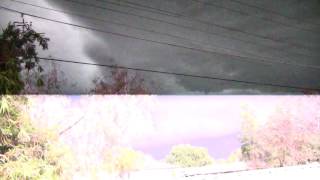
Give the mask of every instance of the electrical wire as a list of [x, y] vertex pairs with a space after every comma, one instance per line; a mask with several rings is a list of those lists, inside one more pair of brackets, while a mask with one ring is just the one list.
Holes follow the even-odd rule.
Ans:
[[[243, 57], [238, 55], [229, 54], [227, 53], [215, 52], [199, 48], [187, 47], [188, 46], [179, 45], [168, 42], [163, 42], [142, 38], [133, 36], [125, 34], [114, 32], [104, 30], [87, 26], [80, 25], [66, 22], [53, 19], [47, 18], [40, 16], [27, 13], [9, 8], [1, 6], [0, 7], [1, 8], [7, 10], [11, 12], [17, 13], [36, 18], [53, 22], [71, 26], [84, 29], [98, 32], [102, 33], [111, 34], [117, 36], [148, 42], [149, 42], [162, 45], [170, 46], [189, 50], [196, 51], [204, 53], [212, 54], [224, 56], [229, 56], [235, 58], [239, 58], [243, 60], [244, 61], [248, 61], [258, 63], [262, 63], [270, 65], [277, 64], [282, 64], [295, 66], [299, 67], [308, 68], [319, 69], [320, 67], [320, 66], [311, 65], [307, 65], [301, 64], [276, 61], [262, 60], [264, 61], [256, 61], [256, 59], [252, 58]], [[237, 59], [232, 59], [235, 60]]]
[[[256, 5], [248, 3], [242, 2], [244, 1], [236, 0], [230, 0], [228, 1], [232, 1], [245, 6], [253, 8], [267, 12], [271, 13], [269, 14], [273, 14], [289, 19], [294, 20], [300, 23], [301, 22], [302, 22], [301, 20], [295, 17], [284, 15], [283, 14], [276, 11], [261, 7], [261, 6]], [[311, 24], [319, 26], [320, 24], [305, 20], [302, 21], [309, 23], [310, 24]], [[198, 0], [194, 0], [192, 1], [196, 1]]]
[[[179, 76], [191, 77], [196, 78], [207, 79], [225, 81], [238, 83], [249, 84], [259, 85], [264, 86], [268, 86], [275, 87], [292, 89], [301, 90], [305, 90], [320, 91], [320, 88], [314, 88], [306, 87], [294, 86], [278, 84], [259, 82], [232, 79], [216, 77], [207, 76], [199, 75], [188, 74], [171, 72], [154, 70], [149, 69], [135, 68], [128, 67], [122, 66], [108, 65], [104, 64], [92, 63], [75, 61], [62, 59], [52, 58], [48, 58], [40, 57], [39, 59], [43, 60], [61, 62], [78, 64], [87, 65], [99, 66], [113, 68], [132, 70], [137, 71], [155, 73], [161, 74], [165, 74]], [[25, 15], [25, 16], [29, 16], [49, 21], [62, 23], [64, 24], [82, 28], [87, 28], [87, 27], [70, 23], [63, 22], [61, 21], [50, 19], [39, 16], [33, 15], [1, 6], [0, 7], [0, 8], [13, 12]], [[101, 31], [102, 30], [96, 29], [88, 29], [91, 30]], [[129, 36], [120, 34], [122, 35], [120, 36], [129, 37], [131, 36]], [[112, 34], [119, 35], [121, 35], [117, 33], [113, 33], [112, 31]]]
[[[250, 36], [259, 38], [273, 41], [279, 43], [281, 43], [289, 45], [293, 47], [295, 47], [303, 49], [311, 49], [311, 47], [308, 47], [297, 43], [289, 42], [282, 40], [281, 39], [263, 35], [246, 31], [244, 30], [219, 24], [211, 22], [201, 20], [197, 20], [197, 22], [208, 25], [213, 26], [224, 29], [230, 31], [241, 33]], [[188, 19], [194, 21], [194, 18], [190, 18], [190, 16], [175, 13], [171, 12], [176, 17]], [[84, 2], [80, 2], [75, 0], [63, 0], [66, 1], [77, 3], [82, 3]], [[103, 0], [95, 0], [98, 1], [108, 3], [109, 3], [109, 1]], [[122, 0], [125, 2], [130, 2], [131, 4], [135, 4], [134, 3], [130, 1]], [[83, 4], [91, 5], [95, 6], [94, 5], [89, 3], [85, 3]], [[170, 11], [162, 10], [165, 11], [168, 13], [170, 13]], [[153, 9], [157, 9], [159, 8], [155, 8]], [[141, 5], [143, 4], [138, 4]], [[145, 6], [148, 7], [150, 6]], [[317, 33], [316, 31], [315, 33]]]
[[[167, 36], [184, 40], [188, 41], [192, 43], [194, 42], [193, 40], [179, 36], [174, 35], [167, 33], [160, 32], [155, 30], [150, 30], [121, 23], [113, 21], [101, 19], [96, 18], [76, 13], [72, 12], [54, 9], [46, 7], [28, 3], [23, 2], [15, 0], [12, 0], [15, 2], [26, 5], [43, 9], [61, 13], [77, 16], [83, 18], [101, 22], [113, 24], [126, 27], [127, 28], [131, 28], [147, 32], [154, 33]], [[273, 63], [282, 62], [281, 64], [283, 64], [297, 66], [305, 68], [312, 68], [319, 69], [320, 67], [306, 65], [304, 64], [288, 63], [283, 60], [277, 61], [271, 60], [267, 60], [271, 58], [269, 58], [246, 52], [242, 52], [238, 51], [240, 53], [243, 53], [251, 55], [258, 57], [259, 58], [253, 58], [249, 61], [253, 61], [255, 63], [261, 63], [265, 64], [267, 62]], [[220, 48], [224, 50], [228, 50], [237, 51], [237, 50], [234, 49], [221, 47], [213, 45], [215, 47]], [[250, 60], [250, 57], [240, 56], [236, 56], [238, 57], [245, 58], [249, 58]], [[216, 52], [211, 50], [207, 50], [213, 53], [218, 53]], [[231, 55], [229, 54], [225, 54], [224, 52], [224, 55]], [[189, 48], [191, 47], [185, 46]], [[201, 44], [196, 44], [199, 45]]]
[[51, 58], [39, 57], [40, 60], [51, 61], [77, 64], [94, 66], [105, 67], [115, 69], [120, 69], [131, 70], [135, 71], [153, 73], [170, 75], [187, 77], [204, 79], [215, 80], [231, 82], [238, 83], [256, 85], [274, 87], [291, 89], [300, 90], [305, 90], [320, 91], [320, 88], [312, 88], [306, 87], [294, 86], [278, 84], [259, 82], [232, 79], [216, 77], [211, 76], [197, 75], [192, 74], [180, 73], [165, 71], [156, 70], [148, 69], [138, 68], [123, 66], [111, 65], [105, 64], [93, 63], [81, 61], [66, 60], [66, 59]]
[[[202, 30], [191, 26], [187, 26], [175, 23], [174, 23], [160, 19], [144, 16], [126, 12], [116, 10], [105, 7], [99, 6], [93, 4], [71, 0], [62, 0], [64, 1], [72, 3], [79, 5], [91, 7], [99, 9], [108, 10], [116, 13], [134, 16], [141, 18], [147, 19], [152, 21], [156, 21], [170, 25], [194, 31], [203, 32], [201, 33], [211, 34], [220, 37], [228, 38], [229, 39], [233, 39], [250, 44], [259, 45], [261, 45], [255, 41], [251, 41], [242, 39], [241, 38], [231, 37], [227, 35], [217, 33], [206, 30]], [[175, 13], [168, 11], [162, 10], [157, 8], [153, 8], [149, 6], [141, 5], [140, 10], [142, 10], [141, 7], [146, 8], [150, 8], [155, 10], [164, 11], [164, 13], [161, 13], [148, 10], [143, 10], [149, 12], [153, 13], [162, 14], [168, 13], [166, 15], [170, 17], [184, 19], [188, 20], [191, 22], [196, 22], [211, 26], [213, 24], [208, 24], [208, 22], [194, 19], [194, 18], [180, 14]], [[294, 47], [311, 51], [313, 51], [313, 49], [311, 49], [300, 44], [292, 45], [290, 42], [289, 44], [284, 42], [278, 42], [273, 39], [268, 39], [267, 37], [267, 40], [288, 45], [290, 49], [290, 47]], [[282, 52], [290, 53], [300, 55], [311, 57], [315, 57], [308, 54], [293, 52], [282, 50], [281, 51], [277, 49], [272, 47], [273, 46], [262, 45], [263, 46]], [[108, 3], [116, 5], [122, 7], [127, 7], [135, 9], [131, 6], [127, 6], [123, 4], [120, 4], [108, 1]], [[137, 4], [132, 2], [124, 0], [120, 0], [122, 1], [118, 3], [125, 2], [133, 4]], [[107, 1], [101, 0], [95, 0], [99, 2], [102, 2], [107, 3]]]

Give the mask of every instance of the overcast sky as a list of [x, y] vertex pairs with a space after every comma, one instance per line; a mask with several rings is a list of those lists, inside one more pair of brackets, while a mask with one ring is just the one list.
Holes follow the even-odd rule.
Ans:
[[[46, 34], [51, 39], [48, 52], [40, 52], [42, 56], [51, 56], [57, 58], [105, 64], [115, 64], [132, 67], [216, 77], [315, 88], [320, 86], [318, 79], [320, 70], [293, 65], [273, 63], [265, 64], [260, 61], [285, 62], [298, 64], [319, 66], [320, 48], [320, 3], [316, 0], [258, 0], [223, 0], [216, 1], [210, 0], [194, 2], [198, 0], [131, 0], [127, 1], [105, 0], [110, 3], [94, 0], [36, 0], [20, 1], [48, 8], [70, 12], [101, 20], [97, 21], [82, 18], [78, 16], [65, 14], [7, 0], [1, 0], [0, 5], [35, 15], [121, 34], [191, 48], [204, 49], [215, 53], [207, 53], [193, 50], [103, 33], [95, 32], [25, 16], [26, 20], [33, 22], [35, 29]], [[151, 92], [159, 94], [192, 94], [215, 93], [223, 94], [292, 93], [292, 89], [274, 88], [195, 78], [145, 73], [140, 76], [143, 76], [148, 84], [155, 83]], [[108, 74], [109, 69], [70, 64], [60, 64], [61, 70], [64, 71], [70, 83], [76, 83], [78, 87], [64, 86], [65, 93], [79, 93], [88, 90], [92, 78]], [[0, 22], [3, 27], [10, 21], [18, 21], [20, 15], [0, 9], [1, 18]], [[168, 12], [184, 15], [178, 17], [168, 16]], [[257, 6], [270, 10], [268, 11], [258, 9]], [[209, 6], [206, 2], [214, 4]]]

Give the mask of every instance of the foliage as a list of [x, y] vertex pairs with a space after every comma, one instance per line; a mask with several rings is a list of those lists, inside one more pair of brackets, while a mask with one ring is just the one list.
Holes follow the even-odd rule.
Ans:
[[237, 150], [231, 153], [227, 159], [226, 162], [229, 163], [239, 162], [240, 161], [242, 157], [241, 154], [242, 156], [241, 152], [242, 153], [241, 149], [237, 149]]
[[59, 67], [56, 63], [52, 63], [50, 68], [44, 73], [40, 75], [42, 82], [41, 86], [37, 85], [37, 83], [32, 82], [32, 79], [37, 79], [38, 73], [33, 74], [29, 74], [29, 79], [26, 83], [23, 91], [21, 91], [25, 94], [57, 94], [62, 93], [61, 87], [66, 83], [66, 79], [63, 77], [64, 73], [63, 71], [59, 71]]
[[244, 119], [244, 120], [242, 124], [242, 131], [241, 144], [242, 142], [241, 151], [243, 160], [247, 160], [252, 159], [251, 154], [255, 149], [255, 143], [256, 139], [254, 139], [255, 137], [255, 132], [257, 131], [258, 125], [256, 118], [253, 114], [252, 112], [251, 112], [246, 108], [242, 115]]
[[[316, 121], [310, 120], [300, 119], [285, 111], [278, 111], [273, 115], [265, 125], [254, 130], [245, 129], [242, 139], [242, 153], [244, 160], [248, 161], [249, 165], [253, 167], [276, 167], [290, 165], [303, 164], [314, 161], [319, 161], [320, 157], [320, 132], [316, 127]], [[248, 124], [248, 121], [244, 122]]]
[[[44, 50], [48, 49], [48, 43], [49, 39], [45, 37], [40, 33], [38, 33], [31, 28], [31, 24], [25, 23], [24, 21], [20, 23], [9, 23], [0, 36], [0, 94], [16, 94], [20, 93], [23, 89], [25, 84], [21, 75], [21, 73], [24, 69], [28, 72], [32, 70], [41, 73], [43, 70], [39, 64], [39, 60], [38, 55], [36, 50], [37, 44]], [[36, 83], [40, 87], [43, 83], [42, 78], [38, 78]]]
[[24, 111], [27, 104], [26, 98], [19, 96], [1, 96], [0, 106], [1, 112], [0, 121], [1, 119], [0, 130], [0, 176], [6, 179], [22, 180], [33, 179], [60, 179], [64, 174], [65, 176], [67, 171], [70, 167], [70, 164], [66, 163], [70, 158], [67, 153], [68, 152], [58, 141], [57, 136], [46, 129], [38, 130], [31, 124], [30, 120]]
[[105, 161], [106, 159], [105, 167], [110, 173], [114, 173], [122, 177], [126, 174], [130, 172], [130, 171], [137, 170], [143, 166], [144, 160], [144, 155], [141, 153], [134, 150], [130, 148], [118, 147], [113, 147], [107, 151], [106, 152]]
[[60, 133], [64, 132], [60, 137], [75, 153], [77, 160], [77, 165], [81, 166], [79, 172], [88, 172], [94, 166], [100, 166], [102, 157], [106, 151], [110, 152], [112, 147], [125, 145], [131, 138], [145, 134], [154, 130], [152, 115], [148, 109], [154, 105], [153, 97], [147, 96], [85, 96], [77, 97], [76, 102], [72, 102], [72, 98], [65, 96], [28, 96], [32, 104], [28, 111], [34, 122], [38, 125], [51, 127], [56, 126]]
[[207, 149], [200, 147], [194, 147], [190, 145], [178, 145], [173, 147], [169, 155], [166, 157], [166, 161], [171, 164], [177, 165], [183, 167], [196, 167], [205, 166], [211, 164], [212, 164], [212, 159], [209, 154], [207, 150]]
[[[24, 121], [19, 121], [17, 120], [19, 115], [18, 110], [18, 104], [16, 104], [16, 101], [20, 101], [24, 100], [19, 98], [21, 97], [9, 97], [1, 96], [0, 103], [0, 147], [1, 153], [5, 152], [18, 143], [19, 137], [21, 137], [21, 132], [30, 131], [30, 126]], [[21, 131], [19, 130], [22, 125], [25, 128]]]
[[112, 71], [111, 78], [111, 82], [107, 82], [106, 80], [94, 80], [95, 88], [90, 92], [97, 94], [149, 94], [148, 90], [144, 87], [144, 80], [140, 77], [138, 75], [134, 75], [131, 78], [127, 70], [116, 69]]

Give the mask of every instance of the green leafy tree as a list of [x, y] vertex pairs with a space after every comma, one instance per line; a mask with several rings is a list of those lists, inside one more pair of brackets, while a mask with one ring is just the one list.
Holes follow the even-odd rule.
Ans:
[[[39, 33], [32, 29], [31, 23], [29, 24], [24, 21], [20, 23], [9, 23], [0, 36], [0, 94], [19, 94], [23, 90], [26, 83], [24, 82], [25, 80], [22, 76], [22, 72], [26, 70], [28, 75], [30, 71], [40, 73], [44, 70], [39, 64], [39, 60], [37, 50], [37, 46], [41, 47], [44, 50], [48, 49], [48, 43], [49, 39], [43, 36], [43, 34]], [[43, 80], [39, 76], [36, 81], [37, 86], [43, 86]], [[27, 83], [32, 83], [27, 77]]]
[[208, 165], [212, 164], [213, 161], [208, 152], [207, 149], [200, 147], [194, 147], [190, 145], [178, 145], [173, 147], [169, 155], [166, 157], [166, 161], [171, 164], [177, 165], [183, 167], [199, 167]]
[[55, 133], [52, 133], [46, 129], [38, 129], [34, 127], [24, 110], [27, 104], [27, 99], [22, 96], [1, 96], [0, 99], [0, 176], [4, 179], [20, 180], [57, 179], [67, 179], [67, 173], [69, 169], [71, 169], [72, 156], [69, 154], [67, 149], [63, 148], [59, 142]]

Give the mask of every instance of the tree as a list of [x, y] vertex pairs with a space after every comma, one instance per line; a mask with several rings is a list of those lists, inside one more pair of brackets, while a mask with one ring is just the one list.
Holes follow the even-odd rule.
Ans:
[[241, 157], [242, 153], [241, 149], [239, 149], [235, 150], [235, 151], [231, 153], [226, 161], [227, 163], [231, 163], [238, 162], [241, 160], [242, 156]]
[[21, 92], [24, 94], [57, 94], [62, 93], [62, 91], [61, 87], [67, 83], [66, 78], [64, 78], [64, 72], [60, 70], [59, 72], [59, 67], [56, 63], [52, 63], [50, 69], [49, 67], [47, 72], [41, 74], [40, 77], [43, 83], [42, 86], [38, 86], [37, 84], [33, 83], [31, 79], [38, 79], [32, 77], [36, 76], [40, 76], [39, 75], [38, 73], [31, 75], [29, 75], [29, 79], [25, 83], [24, 90]]
[[108, 171], [117, 175], [121, 177], [124, 177], [125, 175], [129, 176], [129, 174], [131, 171], [140, 169], [143, 165], [144, 161], [144, 155], [140, 152], [134, 150], [130, 148], [120, 147], [113, 147], [106, 151], [105, 158], [105, 166]]
[[52, 179], [65, 178], [66, 173], [70, 167], [68, 162], [71, 160], [67, 150], [66, 151], [57, 140], [56, 135], [47, 129], [38, 129], [33, 126], [24, 110], [27, 102], [26, 98], [22, 96], [1, 96], [0, 99], [0, 176], [5, 179], [19, 179], [23, 180], [34, 179]]
[[127, 70], [126, 70], [117, 69], [113, 70], [111, 74], [111, 79], [109, 83], [105, 80], [99, 80], [97, 79], [93, 81], [95, 85], [95, 88], [90, 92], [97, 94], [149, 94], [148, 90], [144, 87], [144, 80], [136, 74], [131, 77], [130, 76]]
[[257, 161], [253, 161], [257, 158], [254, 155], [258, 149], [256, 146], [257, 145], [256, 142], [257, 142], [255, 134], [258, 128], [258, 124], [256, 118], [252, 112], [246, 107], [245, 108], [242, 114], [242, 115], [244, 119], [241, 129], [242, 131], [241, 144], [242, 142], [241, 149], [242, 159], [246, 161], [252, 160], [250, 161], [255, 162]]
[[[38, 33], [32, 29], [31, 23], [29, 24], [24, 21], [22, 22], [9, 23], [0, 36], [0, 94], [19, 94], [24, 88], [25, 83], [23, 78], [20, 73], [25, 70], [29, 73], [31, 71], [35, 71], [40, 73], [44, 70], [39, 64], [39, 60], [37, 52], [37, 45], [44, 50], [48, 49], [48, 43], [49, 39], [45, 37], [42, 33]], [[38, 86], [42, 86], [43, 82], [41, 78], [37, 78], [36, 82]]]
[[212, 159], [209, 154], [207, 150], [207, 149], [200, 147], [194, 147], [190, 145], [178, 145], [173, 147], [169, 155], [166, 157], [166, 161], [171, 164], [177, 165], [183, 167], [196, 167], [205, 166], [211, 164], [212, 164]]
[[287, 111], [281, 110], [283, 111], [277, 111], [269, 120], [265, 125], [258, 128], [254, 131], [250, 133], [247, 132], [243, 133], [242, 142], [242, 152], [244, 159], [248, 162], [250, 166], [258, 168], [269, 167], [280, 167], [290, 165], [303, 164], [314, 161], [319, 161], [320, 157], [320, 132], [317, 128], [315, 120], [305, 119], [301, 119]]

